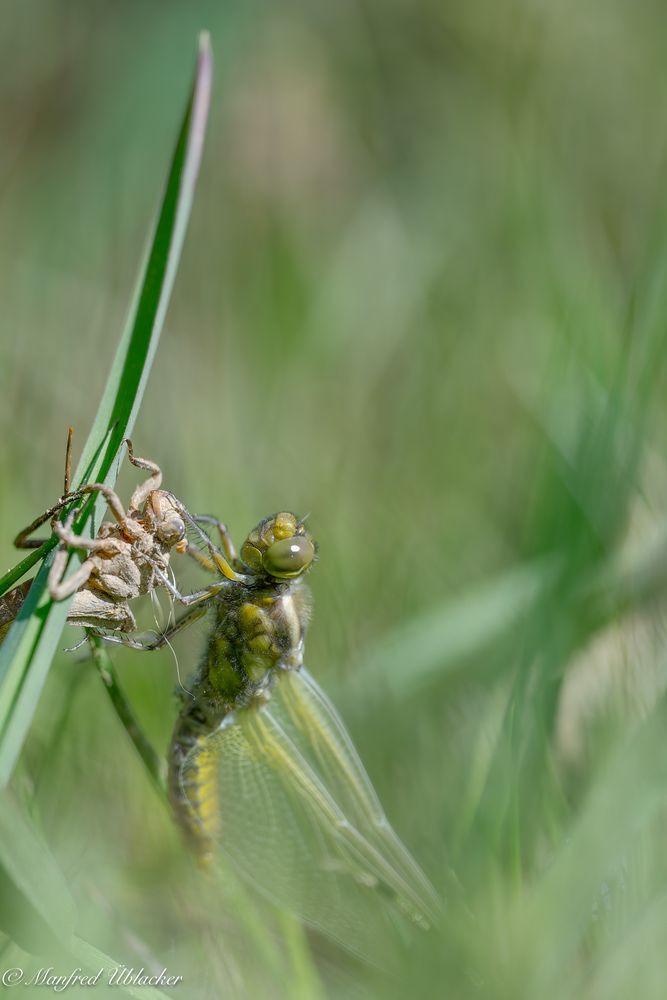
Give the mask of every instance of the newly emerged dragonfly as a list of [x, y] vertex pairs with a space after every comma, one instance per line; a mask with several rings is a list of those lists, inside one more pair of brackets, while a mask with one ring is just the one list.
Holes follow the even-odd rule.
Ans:
[[390, 825], [350, 737], [336, 709], [304, 667], [304, 637], [312, 606], [303, 577], [314, 562], [316, 547], [302, 521], [284, 511], [264, 519], [249, 535], [237, 556], [224, 525], [208, 518], [218, 526], [222, 548], [213, 545], [203, 531], [210, 557], [200, 554], [199, 563], [219, 576], [215, 583], [198, 593], [183, 596], [156, 567], [162, 582], [189, 609], [169, 632], [144, 648], [155, 648], [211, 608], [214, 619], [205, 654], [184, 701], [172, 738], [169, 757], [169, 793], [177, 820], [201, 863], [209, 867], [221, 852], [265, 894], [358, 954], [372, 955], [377, 926], [406, 921], [428, 928], [437, 918], [440, 903], [434, 888]]

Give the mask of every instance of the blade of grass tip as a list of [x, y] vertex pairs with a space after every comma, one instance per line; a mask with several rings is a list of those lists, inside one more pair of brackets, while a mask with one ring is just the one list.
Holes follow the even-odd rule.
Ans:
[[[211, 92], [212, 64], [208, 35], [204, 33], [200, 37], [198, 58], [194, 81], [173, 156], [157, 219], [144, 261], [128, 318], [107, 381], [106, 387], [74, 477], [75, 487], [88, 480], [114, 484], [117, 470], [114, 463], [123, 440], [132, 430], [156, 350], [183, 244], [202, 152]], [[7, 784], [20, 752], [67, 615], [68, 600], [55, 604], [45, 597], [46, 573], [46, 567], [39, 574], [21, 613], [12, 627], [0, 651], [0, 788]], [[75, 528], [80, 532], [85, 528], [96, 508], [102, 510], [103, 500], [85, 506]]]
[[106, 477], [124, 437], [132, 432], [157, 347], [180, 257], [188, 222], [202, 154], [209, 108], [212, 77], [212, 61], [208, 32], [200, 35], [198, 59], [193, 87], [186, 109], [163, 195], [161, 207], [147, 251], [127, 321], [107, 383], [93, 429], [80, 459], [75, 476], [76, 481], [88, 472], [96, 427], [112, 430], [105, 457], [101, 460], [99, 474]]

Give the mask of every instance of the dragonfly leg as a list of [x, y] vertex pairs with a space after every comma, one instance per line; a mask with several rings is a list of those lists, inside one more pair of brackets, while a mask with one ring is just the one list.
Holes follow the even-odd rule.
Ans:
[[[236, 554], [233, 544], [225, 526], [215, 518], [203, 515], [192, 515], [177, 498], [172, 496], [172, 501], [175, 507], [195, 529], [208, 549], [212, 562], [220, 573], [227, 579], [233, 582], [247, 582], [249, 578], [244, 574], [237, 572], [232, 565], [236, 559]], [[213, 523], [218, 526], [224, 550], [224, 554], [213, 544], [208, 536], [199, 525], [200, 521], [207, 523]], [[212, 572], [210, 564], [201, 560], [200, 565]]]
[[13, 543], [16, 548], [23, 549], [27, 549], [38, 548], [50, 539], [46, 538], [36, 539], [30, 539], [29, 536], [40, 527], [48, 521], [53, 519], [60, 511], [70, 503], [79, 499], [84, 495], [81, 490], [71, 492], [63, 494], [56, 503], [17, 534]]
[[209, 543], [209, 553], [212, 560], [219, 572], [228, 580], [235, 582], [245, 582], [247, 578], [245, 574], [237, 573], [226, 559], [222, 555], [215, 546]]
[[173, 625], [150, 642], [145, 642], [140, 639], [134, 639], [128, 636], [115, 636], [100, 632], [95, 633], [106, 641], [126, 646], [133, 649], [144, 651], [153, 651], [159, 649], [166, 644], [176, 635], [204, 616], [207, 612], [207, 606], [200, 604], [185, 612]]
[[210, 558], [201, 553], [195, 546], [189, 545], [185, 551], [203, 568], [212, 574], [221, 573], [228, 580], [235, 582], [241, 582], [246, 579], [245, 575], [236, 572], [228, 562], [212, 543], [208, 543]]
[[[133, 639], [126, 635], [112, 635], [100, 630], [93, 629], [86, 630], [93, 636], [101, 639], [106, 642], [121, 645], [135, 650], [146, 651], [159, 647], [150, 643], [144, 642], [139, 639]], [[74, 646], [65, 648], [64, 652], [69, 652], [79, 648], [82, 643], [81, 641]]]
[[194, 546], [188, 543], [188, 545], [185, 551], [190, 556], [203, 568], [214, 574], [217, 573], [217, 569], [213, 561], [209, 558], [205, 556]]
[[229, 531], [225, 524], [215, 517], [208, 515], [191, 515], [193, 520], [197, 523], [205, 523], [213, 525], [217, 529], [220, 539], [222, 549], [228, 561], [233, 565], [237, 562], [237, 554]]
[[[114, 490], [103, 483], [95, 483], [81, 487], [80, 492], [82, 495], [95, 493], [101, 494], [107, 502], [109, 510], [118, 524], [125, 528], [130, 519], [124, 509], [122, 503]], [[136, 535], [136, 531], [130, 533]]]
[[[54, 531], [64, 545], [77, 549], [84, 549], [88, 551], [106, 551], [113, 554], [119, 550], [118, 542], [113, 539], [101, 539], [77, 535], [72, 530], [72, 524], [79, 511], [76, 507], [68, 515], [64, 523], [53, 520], [52, 525]], [[92, 492], [95, 487], [84, 487], [81, 492]]]
[[137, 486], [132, 495], [129, 506], [130, 512], [136, 512], [143, 506], [151, 492], [159, 489], [162, 482], [162, 472], [159, 466], [153, 462], [135, 455], [133, 449], [132, 441], [128, 438], [123, 442], [127, 445], [129, 462], [134, 466], [152, 473], [145, 481]]
[[87, 559], [72, 576], [65, 580], [63, 579], [69, 554], [66, 547], [61, 546], [57, 552], [49, 572], [48, 583], [49, 592], [53, 600], [57, 601], [62, 600], [74, 593], [86, 583], [90, 577], [93, 569], [93, 563], [91, 559]]
[[[37, 548], [49, 540], [47, 538], [37, 539], [29, 539], [30, 535], [50, 519], [54, 529], [58, 534], [58, 529], [54, 523], [54, 519], [61, 510], [73, 501], [82, 499], [85, 495], [93, 493], [101, 493], [105, 498], [114, 517], [124, 528], [127, 524], [128, 518], [116, 493], [104, 484], [98, 483], [85, 486], [77, 490], [65, 494], [51, 507], [27, 526], [21, 530], [14, 540], [14, 546], [20, 549]], [[67, 542], [76, 547], [92, 548], [92, 546], [83, 544], [82, 536], [76, 536], [77, 542]]]
[[202, 604], [208, 601], [227, 588], [227, 581], [219, 581], [200, 591], [187, 595], [182, 594], [163, 571], [157, 562], [145, 553], [143, 553], [142, 558], [153, 567], [153, 571], [160, 582], [177, 601], [187, 607]]

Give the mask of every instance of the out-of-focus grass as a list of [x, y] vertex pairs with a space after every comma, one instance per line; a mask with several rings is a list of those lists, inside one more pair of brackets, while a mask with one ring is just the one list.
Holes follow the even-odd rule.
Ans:
[[[269, 909], [234, 886], [213, 894], [187, 863], [168, 819], [86, 661], [63, 655], [53, 670], [15, 783], [68, 877], [91, 942], [134, 965], [153, 959], [186, 976], [187, 997], [313, 995], [317, 978], [332, 996], [662, 997], [665, 931], [664, 635], [660, 575], [666, 508], [664, 355], [667, 326], [664, 115], [667, 89], [662, 43], [667, 17], [660, 4], [447, 4], [427, 2], [253, 5], [63, 4], [34, 0], [4, 22], [1, 38], [0, 281], [4, 335], [0, 343], [0, 571], [14, 561], [9, 539], [59, 492], [64, 428], [88, 426], [100, 395], [154, 199], [153, 179], [168, 157], [174, 106], [190, 72], [183, 40], [205, 24], [212, 33], [218, 68], [208, 149], [174, 301], [135, 433], [136, 449], [161, 463], [167, 484], [194, 510], [224, 516], [238, 540], [262, 515], [285, 507], [309, 512], [321, 557], [311, 576], [316, 612], [308, 640], [308, 666], [339, 703], [393, 823], [450, 901], [442, 929], [425, 936], [389, 981], [313, 938], [311, 959]], [[126, 689], [151, 738], [165, 747], [174, 717], [175, 660], [168, 651], [150, 656], [113, 652]], [[201, 629], [175, 646], [181, 676], [195, 665]]]

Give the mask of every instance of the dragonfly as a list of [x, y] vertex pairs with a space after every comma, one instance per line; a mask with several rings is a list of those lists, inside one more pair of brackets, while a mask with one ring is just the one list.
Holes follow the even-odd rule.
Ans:
[[[157, 649], [186, 626], [210, 611], [213, 621], [203, 657], [183, 701], [169, 748], [169, 793], [174, 815], [190, 848], [204, 868], [211, 868], [222, 857], [269, 898], [291, 910], [306, 923], [363, 957], [373, 955], [378, 934], [397, 921], [427, 929], [437, 921], [442, 904], [429, 880], [391, 826], [340, 715], [304, 665], [304, 639], [313, 605], [304, 577], [316, 561], [317, 546], [303, 523], [294, 513], [282, 512], [264, 518], [248, 535], [238, 556], [226, 527], [214, 518], [194, 516], [183, 510], [205, 540], [197, 561], [218, 578], [212, 585], [186, 596], [155, 566], [160, 581], [187, 610], [171, 629], [149, 644], [129, 639], [136, 648]], [[201, 526], [205, 521], [217, 526], [221, 545], [214, 544]]]

